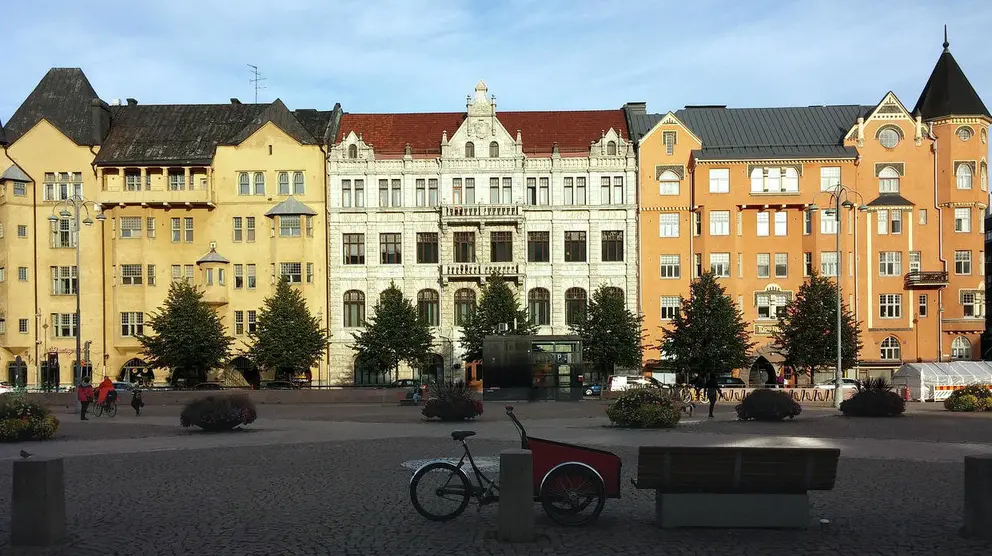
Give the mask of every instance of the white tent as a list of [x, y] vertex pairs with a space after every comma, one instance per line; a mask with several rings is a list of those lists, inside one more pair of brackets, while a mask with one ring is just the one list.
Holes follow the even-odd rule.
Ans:
[[978, 383], [987, 383], [992, 384], [992, 362], [984, 361], [954, 361], [938, 363], [909, 363], [902, 365], [892, 378], [892, 383], [897, 391], [904, 385], [909, 386], [911, 399], [923, 401], [940, 401], [947, 398], [955, 389], [965, 386]]

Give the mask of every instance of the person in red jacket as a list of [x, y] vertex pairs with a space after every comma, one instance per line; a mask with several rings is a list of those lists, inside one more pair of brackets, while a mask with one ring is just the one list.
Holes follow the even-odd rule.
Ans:
[[97, 388], [97, 403], [102, 406], [106, 407], [110, 402], [116, 400], [116, 393], [114, 385], [112, 381], [109, 377], [105, 377]]
[[81, 420], [89, 420], [86, 416], [87, 408], [92, 401], [94, 396], [93, 388], [89, 381], [88, 377], [83, 377], [77, 388], [77, 398], [81, 406], [81, 410], [80, 414]]

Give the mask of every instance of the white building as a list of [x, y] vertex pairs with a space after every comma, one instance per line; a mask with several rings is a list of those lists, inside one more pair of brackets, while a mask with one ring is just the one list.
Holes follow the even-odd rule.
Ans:
[[[637, 311], [636, 160], [622, 110], [496, 112], [495, 97], [488, 97], [486, 85], [481, 81], [467, 99], [466, 112], [395, 114], [344, 114], [328, 152], [329, 294], [331, 340], [329, 378], [336, 383], [377, 384], [393, 379], [356, 372], [353, 338], [381, 293], [393, 280], [436, 327], [438, 342], [434, 366], [450, 376], [452, 364], [461, 362], [459, 322], [488, 275], [496, 270], [516, 285], [521, 301], [540, 326], [540, 334], [568, 334], [568, 317], [602, 284], [623, 289], [630, 310]], [[404, 376], [419, 376], [419, 370], [406, 370]]]

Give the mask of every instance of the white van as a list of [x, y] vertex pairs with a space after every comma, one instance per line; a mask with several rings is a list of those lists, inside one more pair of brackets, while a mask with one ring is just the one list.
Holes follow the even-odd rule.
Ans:
[[639, 375], [611, 375], [608, 379], [606, 391], [622, 391], [634, 387], [651, 387], [660, 388], [662, 385], [658, 380], [652, 377], [647, 377]]

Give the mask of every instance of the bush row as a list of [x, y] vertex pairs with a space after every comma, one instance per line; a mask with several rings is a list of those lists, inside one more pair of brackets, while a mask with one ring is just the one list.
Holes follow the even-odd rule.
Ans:
[[29, 401], [21, 393], [9, 393], [0, 395], [0, 442], [13, 442], [27, 440], [46, 440], [52, 438], [58, 430], [59, 420], [46, 408], [39, 404]]
[[945, 409], [956, 412], [964, 412], [987, 411], [992, 410], [992, 386], [983, 383], [970, 385], [962, 389], [956, 390], [944, 401], [944, 405]]

